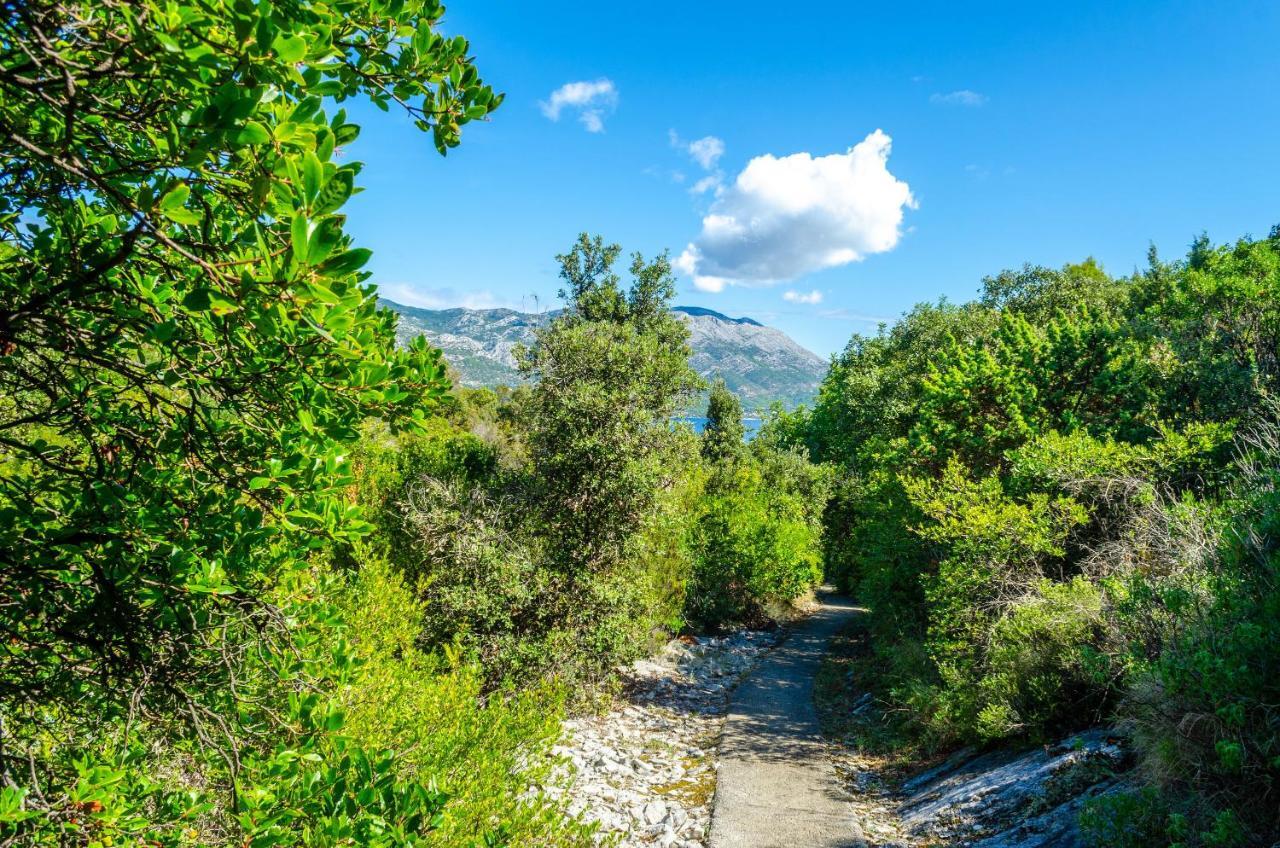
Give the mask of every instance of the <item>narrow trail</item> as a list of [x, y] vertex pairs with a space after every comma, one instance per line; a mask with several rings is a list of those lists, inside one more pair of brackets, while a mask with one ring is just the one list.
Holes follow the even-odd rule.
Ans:
[[793, 628], [783, 643], [766, 656], [735, 692], [723, 730], [709, 844], [713, 848], [854, 848], [865, 844], [847, 795], [843, 793], [826, 752], [813, 699], [813, 680], [821, 665], [829, 639], [859, 613], [848, 599], [834, 595], [822, 595], [820, 608]]

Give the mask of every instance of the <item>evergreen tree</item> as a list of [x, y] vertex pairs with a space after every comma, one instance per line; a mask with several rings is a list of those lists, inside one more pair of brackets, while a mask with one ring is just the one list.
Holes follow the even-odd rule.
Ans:
[[703, 457], [714, 463], [725, 463], [741, 454], [745, 432], [741, 402], [735, 394], [729, 390], [722, 378], [717, 378], [710, 389], [701, 449]]
[[[670, 418], [702, 384], [689, 365], [688, 329], [668, 308], [676, 286], [666, 254], [649, 261], [634, 253], [630, 267], [632, 282], [625, 292], [613, 267], [621, 248], [582, 234], [570, 252], [560, 257], [567, 310], [537, 334], [534, 346], [520, 352], [521, 371], [536, 380], [522, 411], [542, 536], [551, 562], [561, 575], [563, 614], [548, 610], [548, 615], [584, 622], [628, 615], [621, 569], [631, 543], [654, 512], [660, 496], [685, 474], [690, 460], [687, 439], [669, 425]], [[595, 649], [603, 658], [615, 649], [601, 642]]]

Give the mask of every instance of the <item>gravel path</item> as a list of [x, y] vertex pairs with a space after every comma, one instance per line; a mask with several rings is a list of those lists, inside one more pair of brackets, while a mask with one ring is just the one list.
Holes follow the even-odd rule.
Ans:
[[828, 594], [817, 611], [791, 628], [783, 643], [766, 655], [733, 694], [720, 745], [718, 775], [709, 843], [712, 848], [849, 848], [865, 844], [848, 798], [838, 782], [821, 734], [813, 698], [813, 681], [823, 659], [828, 640], [858, 613], [849, 600]]
[[556, 752], [566, 759], [567, 787], [558, 781], [551, 793], [567, 792], [570, 813], [599, 824], [598, 841], [617, 840], [618, 847], [655, 846], [662, 848], [701, 848], [705, 846], [716, 779], [716, 750], [730, 692], [742, 677], [778, 639], [774, 632], [742, 631], [723, 637], [674, 639], [658, 656], [635, 663], [623, 674], [627, 681], [626, 694], [605, 714], [566, 720], [564, 738]]

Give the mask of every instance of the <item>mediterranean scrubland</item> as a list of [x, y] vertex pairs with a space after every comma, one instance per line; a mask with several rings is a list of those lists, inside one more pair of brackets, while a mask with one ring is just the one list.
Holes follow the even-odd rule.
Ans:
[[1049, 742], [1079, 727], [1116, 722], [1137, 753], [1135, 792], [1110, 796], [1087, 807], [1081, 824], [1096, 845], [1269, 845], [1279, 836], [1280, 718], [1275, 707], [1280, 679], [1280, 554], [1276, 532], [1280, 451], [1276, 398], [1280, 368], [1280, 231], [1219, 246], [1198, 237], [1183, 260], [1163, 261], [1152, 248], [1147, 269], [1125, 278], [1111, 277], [1090, 260], [1056, 270], [1030, 266], [986, 278], [977, 301], [921, 305], [874, 336], [856, 336], [833, 362], [813, 411], [791, 416], [786, 437], [836, 474], [824, 518], [825, 572], [868, 606], [877, 691], [891, 704], [897, 739], [940, 750], [960, 744]]
[[[895, 707], [893, 737], [921, 749], [1040, 742], [1087, 724], [1118, 723], [1140, 763], [1134, 789], [1088, 806], [1082, 824], [1097, 845], [1265, 846], [1280, 837], [1280, 551], [1280, 407], [1280, 234], [1218, 246], [1198, 238], [1185, 258], [1114, 279], [1093, 263], [999, 273], [973, 303], [924, 305], [836, 356], [813, 409], [775, 409], [758, 436], [745, 442], [740, 401], [720, 382], [706, 387], [689, 366], [688, 330], [669, 310], [676, 284], [667, 255], [644, 257], [585, 233], [559, 257], [563, 310], [518, 354], [525, 385], [510, 389], [457, 389], [440, 354], [421, 339], [401, 348], [341, 210], [358, 187], [359, 131], [342, 104], [361, 99], [414, 123], [443, 155], [503, 102], [476, 69], [465, 37], [441, 35], [436, 0], [344, 0], [328, 3], [237, 0], [48, 0], [0, 12], [0, 845], [420, 846], [589, 845], [594, 837], [548, 789], [563, 715], [593, 709], [617, 691], [617, 669], [680, 634], [773, 623], [826, 578], [869, 606], [877, 692]], [[672, 418], [709, 387], [706, 431], [698, 435]], [[450, 214], [446, 197], [423, 217]]]

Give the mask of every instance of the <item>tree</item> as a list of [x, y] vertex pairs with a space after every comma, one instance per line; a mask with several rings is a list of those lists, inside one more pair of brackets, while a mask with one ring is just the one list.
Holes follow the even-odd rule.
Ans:
[[359, 163], [340, 163], [337, 151], [355, 142], [359, 128], [325, 106], [358, 97], [404, 110], [442, 153], [458, 143], [461, 125], [489, 114], [502, 99], [480, 80], [463, 37], [444, 38], [434, 30], [444, 10], [436, 0], [253, 3], [246, 0], [39, 0], [0, 12], [0, 556], [0, 624], [7, 646], [0, 659], [0, 710], [6, 723], [0, 770], [21, 780], [17, 806], [38, 809], [62, 833], [135, 823], [168, 807], [138, 800], [134, 819], [112, 806], [126, 790], [88, 801], [65, 788], [77, 780], [68, 751], [116, 765], [132, 776], [148, 774], [148, 754], [123, 754], [148, 725], [225, 758], [225, 769], [209, 778], [232, 809], [246, 809], [237, 777], [251, 771], [242, 737], [251, 724], [270, 749], [272, 715], [302, 727], [336, 728], [340, 720], [309, 720], [315, 702], [297, 701], [290, 716], [249, 679], [250, 666], [270, 677], [297, 675], [302, 607], [284, 611], [282, 585], [327, 539], [359, 537], [367, 527], [344, 496], [346, 445], [368, 416], [412, 427], [449, 389], [439, 355], [422, 342], [395, 352], [393, 313], [379, 309], [363, 268], [370, 251], [352, 246], [340, 209], [355, 189]]
[[709, 394], [705, 425], [702, 437], [702, 456], [712, 462], [723, 463], [732, 459], [741, 452], [745, 430], [742, 420], [742, 407], [739, 398], [727, 388], [721, 377], [714, 382]]
[[644, 521], [658, 493], [680, 472], [678, 466], [662, 460], [678, 443], [668, 421], [701, 382], [689, 366], [688, 328], [667, 309], [675, 289], [670, 264], [665, 253], [649, 262], [636, 252], [629, 267], [634, 280], [624, 294], [613, 268], [621, 248], [582, 234], [569, 253], [559, 256], [567, 310], [537, 334], [534, 346], [520, 353], [521, 372], [537, 380], [527, 404], [528, 448], [540, 489], [539, 496], [549, 539], [559, 561], [572, 571], [599, 571], [620, 560], [626, 543]]

